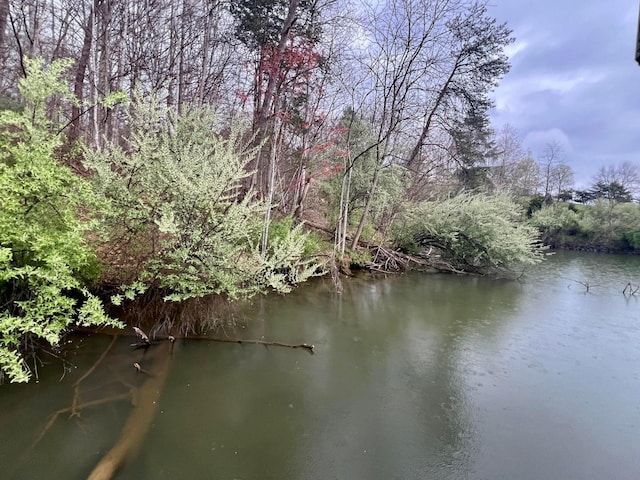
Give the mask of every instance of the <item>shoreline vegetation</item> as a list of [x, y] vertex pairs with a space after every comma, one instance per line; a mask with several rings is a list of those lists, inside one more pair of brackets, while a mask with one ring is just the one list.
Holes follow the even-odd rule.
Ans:
[[[20, 81], [21, 107], [0, 111], [0, 190], [0, 293], [2, 297], [0, 363], [3, 380], [27, 382], [34, 372], [25, 359], [43, 345], [53, 349], [71, 327], [123, 328], [125, 323], [106, 314], [150, 292], [168, 305], [215, 295], [228, 302], [271, 292], [286, 293], [313, 276], [330, 275], [338, 292], [341, 288], [340, 276], [357, 269], [389, 273], [415, 269], [489, 275], [512, 273], [543, 260], [548, 247], [634, 252], [640, 245], [640, 207], [618, 197], [595, 196], [591, 203], [579, 205], [540, 195], [526, 196], [488, 188], [469, 189], [461, 182], [437, 195], [418, 193], [406, 166], [381, 163], [361, 143], [369, 133], [363, 119], [348, 109], [338, 121], [340, 135], [322, 157], [322, 175], [312, 180], [303, 169], [288, 204], [273, 180], [266, 196], [255, 182], [255, 163], [268, 141], [257, 138], [246, 118], [241, 116], [223, 121], [219, 112], [207, 106], [187, 105], [180, 114], [153, 97], [128, 99], [119, 94], [103, 101], [123, 108], [129, 135], [122, 141], [104, 141], [99, 148], [69, 139], [54, 110], [74, 101], [64, 77], [72, 62], [61, 59], [46, 65], [41, 59], [23, 59], [27, 75]], [[361, 151], [359, 161], [341, 156], [342, 149]]]

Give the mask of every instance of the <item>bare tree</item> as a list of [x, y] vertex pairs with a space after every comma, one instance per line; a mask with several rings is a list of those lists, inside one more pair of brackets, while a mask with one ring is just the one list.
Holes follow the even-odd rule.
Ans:
[[626, 161], [619, 164], [600, 167], [593, 179], [593, 183], [596, 184], [601, 183], [607, 185], [616, 183], [632, 194], [636, 194], [640, 193], [640, 169], [637, 164], [627, 161]]
[[553, 190], [554, 170], [557, 165], [563, 161], [562, 155], [563, 153], [563, 148], [557, 141], [553, 141], [546, 144], [541, 156], [539, 158], [538, 162], [540, 166], [541, 182], [544, 196], [546, 197], [551, 195]]
[[551, 176], [551, 184], [556, 196], [558, 198], [572, 188], [574, 183], [574, 173], [571, 167], [565, 163], [561, 163], [552, 167]]
[[376, 196], [382, 170], [393, 164], [405, 167], [408, 198], [419, 199], [429, 194], [424, 188], [435, 180], [451, 174], [450, 133], [453, 120], [472, 111], [481, 112], [492, 104], [487, 95], [499, 77], [507, 71], [508, 63], [502, 49], [511, 41], [509, 29], [489, 17], [483, 4], [468, 4], [462, 1], [438, 0], [427, 2], [420, 0], [396, 0], [388, 2], [366, 2], [360, 8], [361, 15], [356, 31], [360, 40], [352, 49], [354, 60], [349, 66], [349, 78], [353, 86], [351, 106], [360, 117], [368, 120], [374, 133], [369, 144], [362, 146], [360, 152], [351, 151], [351, 163], [372, 154], [377, 168], [373, 170], [365, 202], [352, 243], [356, 246], [368, 219], [372, 202]]

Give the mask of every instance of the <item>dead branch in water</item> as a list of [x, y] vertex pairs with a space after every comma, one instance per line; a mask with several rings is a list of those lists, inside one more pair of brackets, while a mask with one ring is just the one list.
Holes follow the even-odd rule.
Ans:
[[50, 415], [49, 419], [38, 435], [34, 440], [23, 456], [23, 461], [28, 455], [28, 453], [32, 451], [56, 422], [59, 417], [64, 414], [69, 413], [69, 418], [75, 416], [79, 416], [78, 412], [85, 409], [99, 406], [119, 401], [127, 400], [131, 401], [133, 397], [132, 393], [124, 393], [99, 399], [84, 402], [73, 405], [69, 407], [58, 409]]
[[80, 408], [78, 408], [80, 397], [80, 387], [81, 383], [93, 373], [98, 366], [103, 360], [116, 342], [117, 338], [114, 334], [109, 345], [100, 356], [88, 370], [73, 384], [74, 394], [72, 402], [71, 413], [69, 418], [75, 417], [79, 417]]
[[413, 255], [377, 245], [370, 245], [370, 250], [372, 254], [373, 260], [365, 265], [370, 270], [383, 273], [397, 273], [413, 269], [422, 270], [433, 269], [439, 271], [463, 275], [467, 275], [471, 272], [464, 271], [457, 268], [442, 258], [440, 254], [434, 254], [434, 247], [429, 245], [429, 250], [418, 255]]
[[[206, 336], [189, 336], [187, 337], [180, 337], [186, 340], [194, 340], [216, 342], [223, 343], [246, 344], [262, 345], [266, 347], [273, 346], [294, 349], [303, 349], [308, 351], [309, 353], [314, 354], [314, 350], [315, 346], [312, 344], [303, 343], [299, 344], [292, 344], [274, 341], [270, 341], [250, 339], [226, 338], [218, 338]], [[171, 341], [171, 336], [166, 338]]]
[[[581, 285], [586, 288], [586, 293], [590, 293], [590, 288], [600, 286], [597, 284], [592, 284], [588, 281], [581, 281], [563, 277], [560, 278], [562, 278]], [[568, 284], [567, 288], [571, 289], [571, 284]]]
[[27, 457], [28, 453], [32, 451], [56, 422], [61, 415], [68, 413], [70, 419], [75, 417], [79, 419], [82, 418], [80, 414], [82, 410], [114, 402], [125, 400], [130, 400], [134, 397], [134, 393], [131, 389], [128, 393], [117, 394], [104, 398], [86, 401], [81, 401], [80, 390], [83, 382], [92, 374], [107, 355], [117, 340], [117, 336], [113, 335], [110, 343], [100, 356], [84, 374], [72, 385], [73, 389], [73, 396], [71, 406], [59, 409], [52, 413], [47, 422], [25, 453], [23, 459]]
[[[313, 354], [315, 346], [311, 344], [304, 343], [298, 344], [292, 344], [275, 341], [270, 341], [250, 339], [217, 338], [204, 335], [184, 336], [177, 336], [170, 335], [166, 337], [159, 336], [149, 340], [148, 346], [164, 344], [168, 340], [171, 345], [170, 353], [172, 353], [174, 342], [179, 339], [188, 340], [202, 340], [214, 342], [245, 344], [253, 344], [262, 345], [266, 347], [273, 346], [297, 349], [304, 349]], [[89, 333], [100, 333], [97, 329], [83, 328], [81, 331]], [[113, 335], [123, 337], [133, 337], [125, 332], [117, 332]], [[131, 346], [135, 348], [139, 348], [147, 345], [142, 343], [132, 343]]]
[[630, 296], [635, 296], [638, 291], [639, 289], [640, 291], [640, 285], [634, 287], [630, 282], [624, 287], [624, 288], [622, 292], [625, 297]]
[[197, 339], [208, 340], [214, 342], [232, 343], [241, 344], [253, 344], [262, 345], [266, 347], [270, 346], [274, 346], [283, 347], [294, 349], [303, 349], [307, 350], [311, 354], [315, 354], [314, 350], [315, 346], [311, 344], [301, 343], [303, 344], [291, 344], [278, 342], [258, 340], [232, 339], [209, 338], [205, 337], [187, 337], [193, 339]]
[[372, 257], [372, 261], [365, 264], [368, 269], [384, 273], [398, 273], [409, 269], [412, 264], [422, 268], [427, 268], [431, 265], [426, 259], [401, 252], [378, 245], [370, 247]]
[[[27, 452], [31, 451], [55, 424], [60, 416], [68, 413], [70, 418], [75, 417], [80, 418], [81, 411], [87, 408], [101, 406], [112, 402], [126, 400], [131, 401], [132, 409], [123, 426], [120, 434], [112, 447], [97, 464], [88, 477], [89, 480], [111, 480], [122, 466], [135, 457], [147, 434], [155, 417], [161, 392], [169, 373], [170, 362], [175, 340], [171, 335], [163, 339], [150, 339], [140, 328], [134, 328], [136, 335], [148, 346], [160, 344], [160, 348], [149, 349], [145, 354], [150, 355], [151, 365], [150, 371], [141, 366], [142, 361], [133, 363], [138, 373], [143, 373], [145, 378], [139, 387], [128, 386], [130, 391], [88, 401], [81, 401], [81, 388], [86, 379], [90, 377], [105, 358], [115, 343], [117, 335], [114, 335], [108, 346], [94, 363], [73, 385], [74, 392], [71, 406], [56, 410], [49, 418], [46, 424], [35, 439]], [[307, 350], [310, 354], [314, 354], [314, 345], [306, 344], [291, 344], [261, 340], [200, 337], [184, 337], [189, 339], [241, 344], [255, 344], [267, 347], [272, 346]]]

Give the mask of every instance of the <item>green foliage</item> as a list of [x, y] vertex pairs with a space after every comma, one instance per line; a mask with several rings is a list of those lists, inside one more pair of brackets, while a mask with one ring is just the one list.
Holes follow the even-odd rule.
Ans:
[[[281, 243], [286, 240], [294, 228], [293, 216], [289, 215], [279, 220], [271, 221], [269, 228], [269, 234], [268, 245], [272, 245], [275, 243]], [[306, 232], [304, 235], [304, 243], [302, 255], [303, 258], [308, 258], [313, 256], [330, 247], [331, 246], [324, 245], [321, 237], [314, 232]], [[300, 228], [300, 234], [302, 231]]]
[[371, 263], [373, 259], [370, 251], [366, 249], [361, 249], [357, 248], [355, 249], [350, 249], [347, 255], [350, 260], [351, 266], [361, 267]]
[[126, 283], [138, 282], [168, 290], [166, 299], [175, 301], [212, 294], [223, 294], [232, 298], [245, 297], [270, 289], [285, 291], [315, 272], [316, 267], [303, 259], [305, 237], [299, 228], [275, 224], [268, 252], [260, 253], [258, 247], [265, 207], [242, 188], [243, 182], [248, 175], [246, 167], [255, 152], [243, 141], [244, 127], [236, 121], [224, 135], [219, 132], [218, 118], [212, 110], [193, 108], [180, 116], [153, 103], [138, 105], [131, 121], [132, 129], [131, 141], [126, 150], [113, 144], [101, 152], [86, 152], [86, 166], [95, 172], [95, 185], [110, 201], [111, 209], [103, 228], [112, 252], [118, 253], [119, 257], [107, 257], [109, 264], [139, 266], [138, 270], [130, 271]]
[[505, 268], [518, 264], [535, 264], [543, 258], [543, 251], [535, 228], [523, 223], [524, 210], [505, 195], [492, 195], [464, 193], [441, 202], [423, 202], [405, 213], [394, 229], [394, 237], [398, 246], [413, 251], [424, 247], [433, 246], [440, 248], [456, 267], [473, 271], [484, 271], [496, 268]]
[[527, 208], [527, 217], [530, 218], [538, 211], [544, 207], [545, 203], [545, 198], [542, 194], [537, 194], [530, 198]]
[[629, 244], [630, 247], [636, 250], [640, 250], [640, 225], [636, 225], [634, 229], [623, 233], [623, 237], [624, 241]]
[[[357, 225], [361, 218], [369, 194], [376, 169], [381, 168], [376, 189], [370, 205], [369, 222], [365, 227], [362, 237], [372, 239], [376, 230], [385, 230], [391, 222], [395, 214], [402, 209], [405, 190], [406, 171], [401, 165], [391, 164], [380, 167], [375, 156], [375, 149], [366, 150], [371, 144], [375, 143], [370, 125], [350, 110], [345, 110], [341, 123], [345, 131], [343, 137], [337, 145], [342, 151], [349, 150], [352, 156], [351, 165], [347, 165], [342, 175], [338, 175], [328, 179], [323, 186], [324, 190], [331, 202], [332, 217], [337, 220], [343, 175], [350, 175], [349, 202], [349, 225]], [[336, 163], [344, 159], [336, 158]]]
[[640, 206], [632, 203], [617, 203], [613, 201], [598, 198], [592, 205], [578, 205], [561, 203], [543, 207], [532, 216], [530, 223], [540, 230], [546, 243], [569, 248], [593, 250], [618, 251], [632, 250], [640, 248]]
[[463, 120], [456, 120], [453, 127], [449, 131], [455, 147], [453, 155], [460, 168], [458, 175], [464, 188], [472, 190], [489, 184], [486, 172], [482, 167], [492, 157], [496, 155], [496, 146], [486, 109], [479, 111], [471, 108], [466, 114]]
[[582, 230], [593, 245], [602, 248], [615, 250], [628, 248], [627, 239], [634, 239], [634, 233], [640, 230], [640, 206], [628, 203], [618, 204], [607, 200], [597, 199], [593, 205], [585, 209], [579, 223]]
[[[230, 11], [236, 20], [236, 37], [251, 49], [258, 49], [266, 45], [277, 45], [287, 16], [290, 2], [286, 0], [236, 0], [230, 3]], [[296, 19], [293, 26], [294, 34], [300, 35], [312, 41], [317, 41], [320, 34], [320, 26], [317, 21], [317, 3], [307, 0], [301, 0], [297, 8]]]
[[46, 65], [42, 58], [24, 58], [23, 62], [27, 72], [27, 77], [20, 80], [19, 85], [19, 90], [26, 106], [22, 116], [35, 127], [44, 131], [54, 126], [50, 119], [59, 117], [57, 113], [47, 112], [47, 107], [51, 105], [54, 100], [63, 99], [73, 102], [73, 97], [69, 90], [64, 77], [65, 72], [73, 65], [74, 60], [70, 58], [57, 60]]
[[[0, 111], [0, 314], [0, 371], [13, 382], [24, 382], [30, 378], [29, 369], [19, 350], [26, 337], [39, 338], [54, 346], [72, 322], [84, 325], [120, 325], [105, 315], [100, 300], [87, 290], [86, 283], [96, 272], [95, 254], [86, 244], [85, 235], [92, 224], [88, 219], [91, 207], [96, 205], [97, 200], [88, 184], [55, 160], [54, 153], [61, 143], [61, 139], [47, 132], [48, 121], [44, 112], [47, 96], [66, 93], [65, 85], [59, 78], [69, 64], [68, 60], [54, 62], [45, 69], [41, 60], [25, 60], [28, 76], [19, 85], [26, 107], [22, 112]], [[85, 220], [80, 220], [78, 214], [82, 209]]]
[[632, 202], [632, 195], [622, 184], [616, 181], [608, 182], [600, 181], [593, 186], [592, 191], [593, 196], [598, 199], [606, 199], [613, 202]]
[[570, 232], [575, 233], [579, 231], [579, 221], [580, 217], [570, 204], [560, 203], [556, 203], [551, 205], [543, 205], [533, 213], [530, 220], [530, 224], [536, 227], [540, 231], [545, 242], [554, 242], [560, 232]]

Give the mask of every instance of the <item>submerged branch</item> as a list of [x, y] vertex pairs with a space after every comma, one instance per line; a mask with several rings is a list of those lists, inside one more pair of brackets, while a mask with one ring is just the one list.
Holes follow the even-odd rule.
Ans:
[[[204, 335], [200, 336], [174, 336], [170, 335], [166, 337], [156, 337], [149, 339], [149, 343], [144, 342], [134, 343], [130, 345], [136, 349], [138, 348], [163, 344], [168, 340], [170, 343], [172, 352], [174, 342], [179, 339], [188, 340], [202, 340], [214, 342], [245, 344], [253, 344], [262, 345], [266, 347], [273, 346], [297, 349], [304, 349], [314, 354], [315, 345], [305, 343], [297, 344], [292, 344], [281, 342], [250, 339], [217, 338]], [[81, 331], [88, 333], [101, 333], [97, 329], [95, 330], [84, 327]], [[133, 336], [123, 331], [119, 332], [115, 332], [114, 335], [125, 337], [131, 337]]]
[[[560, 277], [571, 282], [573, 282], [577, 283], [581, 285], [586, 288], [586, 293], [589, 293], [591, 287], [596, 287], [600, 285], [596, 284], [592, 284], [588, 281], [581, 281], [564, 277]], [[571, 289], [571, 285], [570, 283], [567, 287], [567, 288]]]
[[639, 289], [640, 291], [640, 285], [634, 287], [629, 281], [625, 286], [622, 292], [625, 297], [630, 296], [635, 296], [638, 291]]
[[64, 414], [69, 413], [69, 419], [73, 416], [78, 416], [76, 412], [89, 408], [95, 407], [119, 401], [127, 400], [131, 401], [133, 397], [132, 393], [124, 393], [84, 402], [63, 408], [57, 410], [51, 414], [47, 422], [25, 453], [24, 458], [28, 457], [28, 453], [32, 451], [56, 422], [59, 417]]
[[165, 341], [164, 348], [156, 351], [156, 357], [153, 366], [153, 375], [148, 375], [146, 380], [136, 393], [136, 403], [125, 423], [118, 438], [113, 446], [98, 463], [89, 476], [88, 480], [108, 480], [112, 479], [121, 466], [135, 456], [153, 422], [160, 395], [169, 372], [171, 356], [169, 350], [169, 346]]
[[101, 355], [87, 371], [73, 384], [74, 394], [72, 402], [70, 418], [75, 417], [80, 417], [79, 412], [82, 408], [79, 408], [80, 394], [80, 386], [84, 380], [90, 376], [104, 359], [115, 343], [118, 337], [114, 335], [110, 343]]

